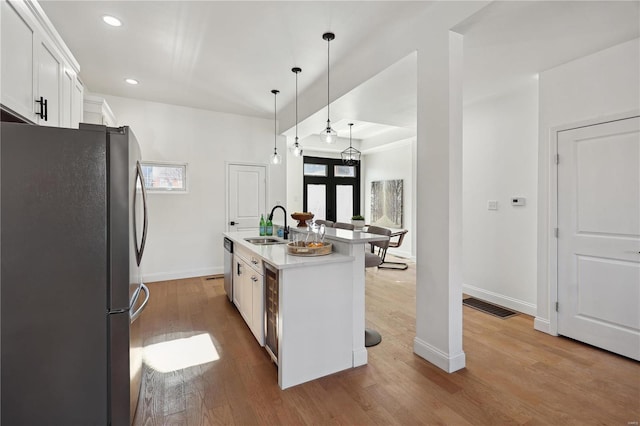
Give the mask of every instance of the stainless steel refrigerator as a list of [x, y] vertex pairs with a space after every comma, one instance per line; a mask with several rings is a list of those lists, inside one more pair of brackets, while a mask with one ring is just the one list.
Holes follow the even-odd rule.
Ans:
[[149, 299], [149, 291], [142, 282], [140, 269], [147, 233], [147, 206], [138, 144], [129, 127], [110, 128], [83, 124], [80, 129], [67, 129], [3, 122], [0, 126], [0, 240], [1, 400], [0, 423], [4, 425], [130, 425], [133, 420], [140, 389], [142, 354], [138, 319]]

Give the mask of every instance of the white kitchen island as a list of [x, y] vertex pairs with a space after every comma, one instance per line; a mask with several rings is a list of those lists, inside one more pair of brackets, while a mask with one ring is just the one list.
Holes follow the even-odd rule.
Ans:
[[[243, 251], [249, 251], [261, 261], [270, 265], [278, 271], [278, 312], [277, 316], [278, 340], [278, 385], [283, 389], [340, 371], [367, 364], [367, 353], [364, 343], [365, 315], [364, 257], [366, 242], [382, 240], [384, 236], [340, 229], [327, 228], [325, 241], [333, 244], [333, 253], [325, 256], [309, 257], [289, 255], [286, 250], [286, 244], [255, 245], [244, 239], [258, 236], [253, 232], [247, 231], [223, 233]], [[291, 232], [306, 232], [306, 228], [292, 228]]]

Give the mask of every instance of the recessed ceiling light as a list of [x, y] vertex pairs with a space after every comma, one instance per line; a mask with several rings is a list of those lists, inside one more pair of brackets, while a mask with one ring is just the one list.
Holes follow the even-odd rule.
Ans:
[[105, 14], [102, 18], [105, 23], [111, 26], [118, 27], [122, 26], [122, 22], [119, 19], [112, 16], [106, 15]]
[[126, 77], [125, 82], [131, 85], [135, 85], [139, 84], [138, 80], [136, 80], [131, 78], [127, 78]]

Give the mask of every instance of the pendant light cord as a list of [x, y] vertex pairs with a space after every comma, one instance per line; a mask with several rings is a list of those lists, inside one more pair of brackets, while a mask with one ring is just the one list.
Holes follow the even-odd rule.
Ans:
[[296, 145], [298, 142], [298, 72], [295, 72], [296, 77], [295, 80], [295, 91], [296, 89], [295, 96], [295, 114], [296, 124], [295, 135], [295, 139]]
[[350, 151], [352, 148], [352, 127], [353, 123], [349, 124], [350, 132]]
[[277, 92], [274, 92], [274, 153], [276, 149], [277, 151]]
[[327, 122], [331, 121], [330, 120], [330, 59], [329, 61], [330, 55], [330, 41], [328, 38], [327, 43], [327, 96], [327, 112], [328, 110]]

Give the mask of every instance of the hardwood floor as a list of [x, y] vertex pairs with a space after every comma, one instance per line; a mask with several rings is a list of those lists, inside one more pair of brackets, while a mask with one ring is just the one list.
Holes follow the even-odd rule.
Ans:
[[[532, 317], [520, 315], [504, 320], [464, 307], [464, 348], [468, 363], [464, 370], [449, 375], [412, 353], [415, 332], [415, 264], [406, 271], [367, 270], [366, 310], [367, 326], [377, 329], [383, 336], [382, 344], [369, 349], [369, 364], [282, 391], [277, 387], [277, 371], [264, 349], [258, 346], [249, 329], [224, 293], [222, 279], [195, 278], [149, 284], [152, 299], [141, 320], [146, 346], [167, 341], [178, 344], [195, 341], [194, 336], [209, 335], [219, 355], [218, 360], [173, 371], [170, 366], [145, 368], [143, 389], [134, 425], [287, 425], [310, 424], [385, 425], [511, 425], [515, 424], [574, 425], [637, 425], [640, 420], [640, 363], [564, 338], [553, 337], [534, 330]], [[173, 361], [180, 363], [202, 351], [186, 346], [179, 350]]]

